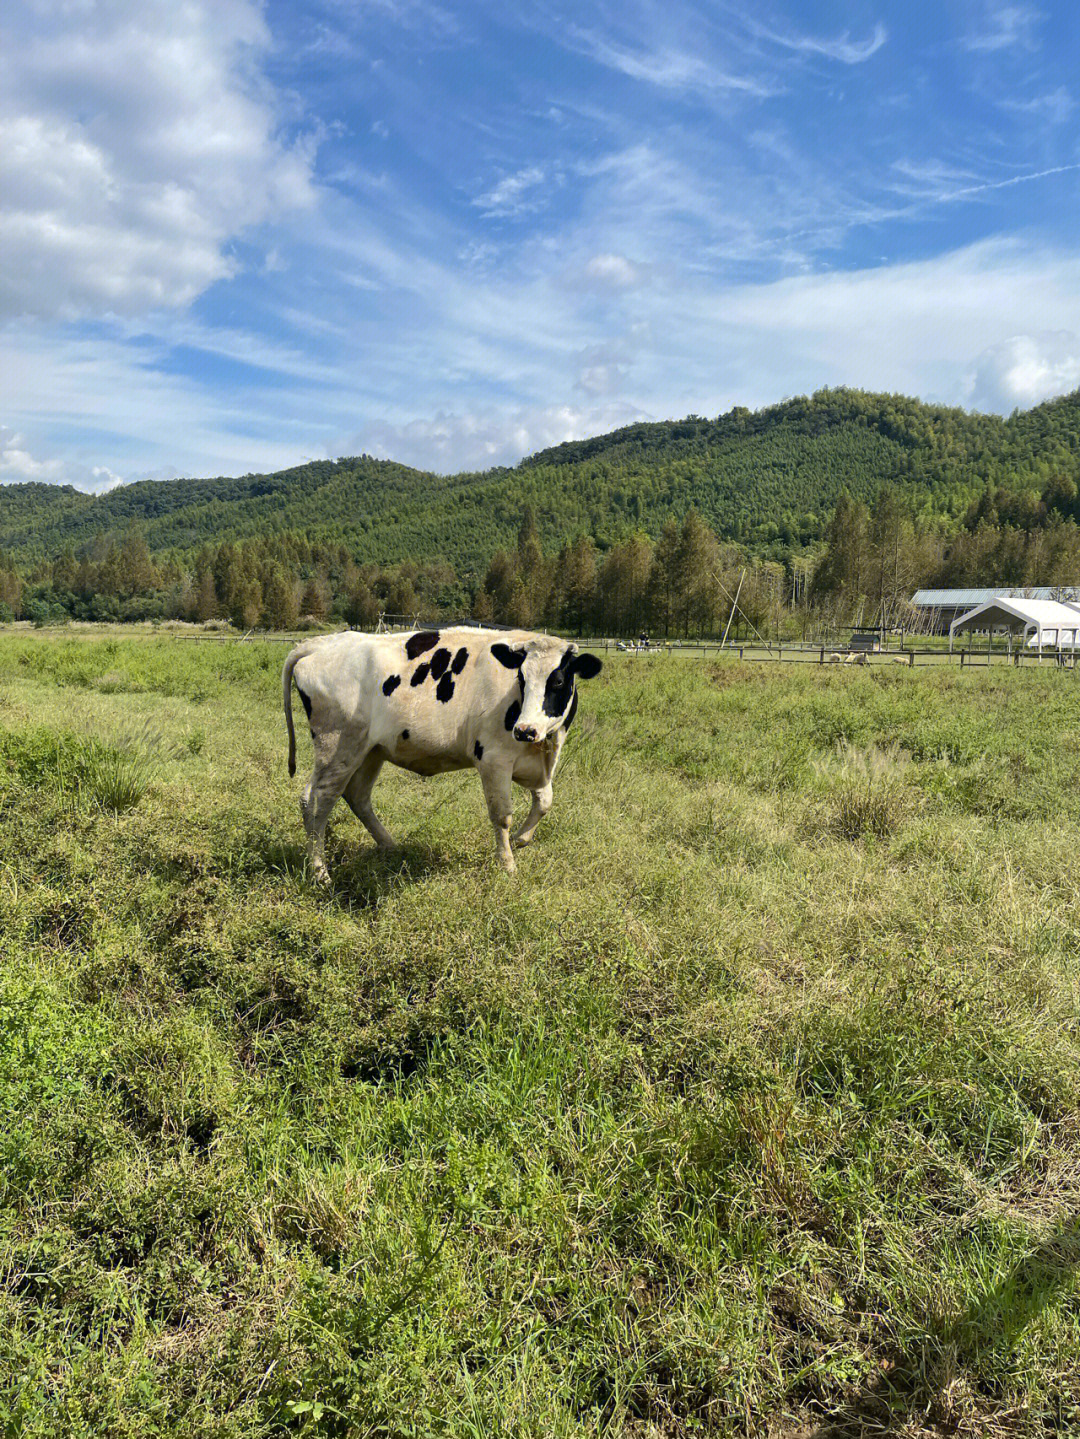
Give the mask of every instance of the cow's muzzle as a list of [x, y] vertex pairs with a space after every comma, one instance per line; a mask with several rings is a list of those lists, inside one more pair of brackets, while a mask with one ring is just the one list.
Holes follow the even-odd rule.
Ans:
[[529, 743], [539, 741], [539, 736], [538, 731], [532, 726], [519, 724], [514, 726], [513, 733], [515, 739], [521, 742]]

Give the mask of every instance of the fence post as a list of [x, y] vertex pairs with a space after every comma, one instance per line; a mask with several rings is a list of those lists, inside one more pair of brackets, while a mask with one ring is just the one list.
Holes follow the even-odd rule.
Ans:
[[819, 664], [823, 665], [825, 661], [825, 648], [823, 644], [820, 649], [819, 660]]
[[961, 670], [964, 666], [965, 658], [965, 651], [961, 649], [960, 654], [960, 666]]
[[913, 649], [908, 652], [908, 666], [909, 668], [914, 666], [915, 658], [915, 653]]

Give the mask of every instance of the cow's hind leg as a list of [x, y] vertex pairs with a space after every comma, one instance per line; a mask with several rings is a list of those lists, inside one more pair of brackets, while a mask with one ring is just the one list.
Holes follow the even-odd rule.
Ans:
[[368, 754], [354, 773], [344, 791], [344, 796], [352, 811], [369, 832], [380, 850], [395, 847], [393, 837], [377, 817], [371, 803], [372, 789], [384, 762], [384, 755], [378, 752]]
[[301, 797], [301, 810], [308, 842], [308, 860], [315, 879], [323, 884], [330, 880], [325, 858], [325, 832], [330, 815], [348, 780], [349, 773], [334, 765], [321, 766], [317, 764]]
[[552, 787], [549, 783], [539, 789], [533, 791], [532, 805], [528, 815], [518, 832], [513, 836], [512, 844], [520, 848], [529, 844], [541, 819], [547, 814], [552, 804]]

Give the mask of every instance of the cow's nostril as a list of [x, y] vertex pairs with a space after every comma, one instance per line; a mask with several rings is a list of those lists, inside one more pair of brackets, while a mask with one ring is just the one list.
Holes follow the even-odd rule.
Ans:
[[536, 736], [536, 731], [532, 726], [515, 726], [514, 732], [515, 738], [523, 742], [528, 742], [534, 740]]

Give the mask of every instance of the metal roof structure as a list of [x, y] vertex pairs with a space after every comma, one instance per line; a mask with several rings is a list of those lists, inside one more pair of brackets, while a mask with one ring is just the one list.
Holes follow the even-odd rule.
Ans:
[[1042, 600], [1057, 600], [1066, 599], [1070, 602], [1080, 601], [1080, 586], [1052, 586], [1030, 587], [1005, 586], [991, 588], [919, 589], [912, 597], [911, 604], [920, 608], [949, 608], [972, 607], [1000, 598], [1020, 598]]
[[1028, 647], [1076, 648], [1080, 629], [1080, 602], [1070, 603], [1048, 598], [996, 597], [979, 604], [953, 621], [949, 628], [950, 648], [954, 633], [978, 629], [989, 631], [1004, 629], [1015, 635], [1022, 635]]

